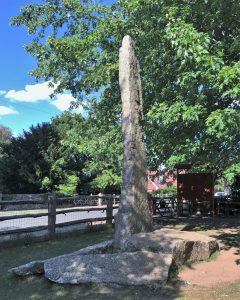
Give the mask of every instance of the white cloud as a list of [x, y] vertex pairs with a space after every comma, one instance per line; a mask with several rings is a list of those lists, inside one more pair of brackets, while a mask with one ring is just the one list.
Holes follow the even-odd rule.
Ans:
[[6, 91], [2, 90], [0, 90], [0, 96], [6, 94]]
[[[6, 92], [4, 97], [11, 100], [22, 102], [35, 103], [41, 101], [46, 101], [50, 103], [55, 106], [55, 107], [61, 111], [68, 110], [71, 104], [71, 102], [75, 102], [76, 100], [77, 99], [73, 98], [71, 94], [67, 93], [59, 94], [55, 96], [54, 100], [51, 99], [49, 95], [53, 93], [54, 89], [48, 86], [49, 82], [44, 82], [46, 83], [40, 83], [32, 85], [26, 85], [24, 90], [14, 91], [16, 90], [11, 90], [7, 92]], [[78, 106], [80, 107], [73, 110], [71, 111], [78, 113], [82, 111], [82, 106]]]
[[50, 100], [50, 99], [49, 95], [53, 93], [53, 88], [52, 88], [48, 86], [48, 82], [43, 82], [45, 83], [40, 83], [32, 85], [26, 85], [24, 90], [18, 90], [20, 91], [12, 90], [8, 91], [5, 96], [5, 98], [17, 101], [26, 102], [36, 102], [46, 100]]
[[[55, 106], [58, 109], [62, 111], [67, 110], [68, 110], [72, 102], [76, 102], [76, 100], [77, 99], [73, 98], [71, 94], [60, 94], [62, 95], [57, 95], [56, 100], [52, 101], [51, 104]], [[78, 108], [71, 110], [74, 112], [78, 113], [82, 111], [82, 106], [79, 106]]]
[[0, 116], [2, 116], [12, 114], [17, 114], [19, 113], [15, 110], [9, 107], [4, 106], [0, 106]]

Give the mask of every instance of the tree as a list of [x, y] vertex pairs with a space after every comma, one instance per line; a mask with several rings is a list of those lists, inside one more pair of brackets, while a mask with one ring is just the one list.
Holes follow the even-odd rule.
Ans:
[[4, 147], [4, 157], [2, 161], [2, 168], [4, 172], [2, 177], [2, 181], [4, 192], [15, 193], [36, 193], [42, 191], [46, 191], [45, 187], [42, 184], [44, 178], [49, 176], [51, 163], [45, 158], [50, 144], [56, 144], [57, 138], [51, 127], [51, 125], [47, 123], [43, 123], [43, 124], [31, 127], [29, 131], [24, 131], [22, 135], [18, 137], [12, 137], [11, 142]]
[[[84, 164], [86, 160], [86, 154], [80, 153], [76, 145], [72, 143], [66, 138], [71, 134], [72, 128], [77, 131], [84, 127], [85, 122], [84, 118], [80, 115], [69, 113], [64, 113], [57, 117], [53, 118], [52, 123], [45, 123], [32, 126], [29, 131], [24, 131], [21, 136], [12, 138], [10, 143], [5, 145], [3, 151], [3, 158], [1, 162], [1, 166], [3, 171], [2, 182], [4, 192], [15, 193], [30, 193], [53, 192], [59, 192], [64, 194], [71, 195], [77, 192], [84, 190], [86, 183], [89, 179], [83, 171]], [[81, 129], [80, 136], [83, 131]]]
[[[62, 174], [68, 174], [69, 167], [68, 166], [66, 157], [74, 158], [73, 164], [75, 167], [70, 169], [77, 171], [80, 179], [78, 183], [77, 191], [81, 193], [116, 192], [120, 190], [122, 165], [122, 149], [121, 136], [119, 128], [113, 121], [113, 111], [106, 111], [106, 107], [102, 100], [101, 104], [93, 104], [92, 110], [88, 117], [84, 118], [80, 115], [75, 114], [65, 113], [61, 116], [53, 119], [53, 125], [56, 130], [61, 133], [60, 147], [62, 156], [54, 165], [60, 167]], [[111, 114], [112, 122], [106, 122]], [[99, 111], [105, 110], [105, 115]], [[64, 154], [66, 160], [62, 160]], [[83, 163], [80, 166], [77, 162]]]
[[0, 125], [0, 188], [1, 192], [3, 188], [2, 178], [4, 177], [4, 173], [3, 162], [5, 154], [4, 151], [4, 147], [10, 143], [11, 142], [12, 134], [11, 129], [2, 125]]
[[[146, 139], [150, 166], [155, 167], [161, 163], [172, 166], [176, 163], [188, 161], [193, 163], [195, 169], [215, 171], [219, 177], [223, 174], [230, 179], [240, 170], [240, 149], [239, 134], [240, 114], [239, 105], [240, 83], [239, 79], [240, 67], [239, 57], [240, 49], [240, 5], [238, 1], [210, 0], [170, 0], [120, 0], [112, 6], [104, 6], [91, 1], [65, 0], [45, 0], [44, 4], [30, 4], [23, 8], [19, 16], [12, 19], [12, 24], [25, 26], [34, 38], [31, 44], [26, 47], [27, 51], [37, 58], [38, 67], [30, 73], [38, 79], [42, 78], [58, 84], [55, 92], [61, 92], [66, 88], [87, 105], [92, 103], [88, 100], [92, 92], [101, 92], [100, 102], [104, 100], [112, 110], [119, 107], [118, 68], [118, 51], [123, 35], [130, 34], [136, 42], [136, 47], [142, 71], [142, 81], [146, 120]], [[111, 116], [108, 123], [112, 123]], [[114, 124], [116, 131], [118, 124]], [[116, 121], [116, 115], [112, 117]], [[101, 111], [103, 117], [105, 112]]]
[[3, 158], [4, 154], [4, 146], [9, 144], [11, 141], [12, 136], [12, 132], [11, 129], [2, 125], [0, 125], [0, 162]]
[[84, 171], [84, 167], [88, 156], [83, 152], [79, 151], [79, 144], [86, 132], [87, 128], [86, 120], [82, 115], [69, 112], [64, 112], [64, 113], [52, 119], [52, 126], [59, 138], [57, 145], [52, 145], [47, 152], [56, 158], [52, 159], [51, 170], [51, 178], [56, 178], [57, 182], [54, 187], [57, 191], [70, 195], [77, 192], [82, 193], [88, 193], [88, 184], [91, 179]]
[[3, 144], [8, 144], [10, 142], [12, 135], [12, 133], [11, 129], [2, 125], [0, 125], [0, 146], [5, 145]]
[[109, 125], [105, 127], [98, 126], [100, 120], [93, 122], [88, 122], [92, 125], [86, 133], [86, 137], [79, 144], [79, 149], [85, 153], [88, 157], [84, 170], [88, 174], [93, 178], [90, 184], [92, 190], [99, 192], [111, 193], [120, 191], [120, 189], [122, 178], [122, 166], [123, 158], [122, 149], [123, 151], [121, 136], [119, 128], [117, 126]]
[[101, 192], [115, 192], [119, 191], [121, 182], [122, 158], [122, 148], [120, 132], [117, 127], [105, 122], [104, 117], [100, 116], [99, 111], [105, 108], [101, 102], [102, 109], [96, 102], [92, 107], [98, 107], [98, 113], [95, 113], [93, 118], [90, 113], [85, 119], [81, 114], [66, 112], [58, 116], [53, 118], [51, 123], [45, 123], [32, 126], [29, 131], [24, 131], [22, 135], [18, 137], [12, 137], [10, 142], [5, 142], [2, 152], [1, 165], [2, 174], [1, 179], [4, 192], [13, 193], [26, 193], [57, 192], [67, 195], [72, 195], [76, 193], [87, 194]]

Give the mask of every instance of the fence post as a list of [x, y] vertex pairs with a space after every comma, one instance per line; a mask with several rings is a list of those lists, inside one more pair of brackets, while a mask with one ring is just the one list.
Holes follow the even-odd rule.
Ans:
[[99, 193], [98, 196], [99, 196], [98, 201], [98, 206], [102, 206], [102, 198], [103, 194], [101, 193]]
[[225, 213], [228, 218], [230, 214], [230, 204], [227, 200], [226, 202], [226, 206]]
[[177, 201], [176, 214], [177, 218], [180, 217], [180, 200], [178, 196]]
[[171, 199], [171, 203], [172, 215], [174, 216], [175, 205], [174, 200], [175, 202], [174, 195]]
[[48, 196], [48, 229], [49, 237], [52, 238], [54, 237], [55, 233], [56, 215], [56, 200], [55, 196]]
[[112, 197], [107, 197], [106, 201], [107, 200], [106, 216], [106, 221], [107, 225], [113, 226], [112, 225], [113, 209], [113, 201]]

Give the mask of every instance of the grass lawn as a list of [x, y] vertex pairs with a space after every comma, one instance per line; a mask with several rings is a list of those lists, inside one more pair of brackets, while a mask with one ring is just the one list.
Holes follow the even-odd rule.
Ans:
[[123, 299], [130, 300], [135, 299], [148, 300], [161, 299], [165, 300], [170, 299], [184, 299], [188, 300], [203, 299], [209, 300], [220, 299], [229, 299], [234, 300], [240, 299], [240, 280], [237, 282], [212, 288], [204, 288], [193, 286], [185, 286], [180, 284], [168, 285], [160, 288], [132, 287], [107, 287], [96, 285], [81, 285], [75, 286], [54, 284], [45, 279], [43, 276], [33, 276], [22, 279], [18, 278], [7, 272], [8, 269], [37, 259], [44, 259], [58, 255], [72, 252], [88, 245], [112, 238], [113, 234], [113, 230], [106, 230], [108, 231], [84, 233], [52, 241], [30, 244], [32, 245], [18, 246], [6, 249], [0, 249], [0, 255], [1, 259], [0, 266], [0, 300], [22, 300], [33, 299], [31, 300], [46, 299], [53, 300], [60, 299], [92, 299], [96, 300], [101, 299]]

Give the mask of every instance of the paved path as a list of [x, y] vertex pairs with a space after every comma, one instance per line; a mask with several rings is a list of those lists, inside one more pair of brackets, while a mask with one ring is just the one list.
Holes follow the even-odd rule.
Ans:
[[[48, 218], [49, 217], [45, 216], [44, 217], [32, 218], [25, 218], [9, 220], [4, 221], [0, 221], [0, 231], [13, 230], [11, 229], [23, 228], [39, 226], [46, 226], [48, 223]], [[81, 219], [93, 218], [104, 217], [106, 216], [106, 211], [102, 212], [102, 211], [91, 211], [89, 212], [77, 212], [65, 213], [57, 215], [56, 222], [57, 223], [61, 223], [78, 220]], [[6, 212], [7, 213], [1, 213], [1, 216], [8, 215], [13, 215], [13, 213], [10, 214]], [[113, 214], [116, 215], [114, 214], [118, 211], [115, 208]], [[18, 212], [14, 212], [15, 215]]]

